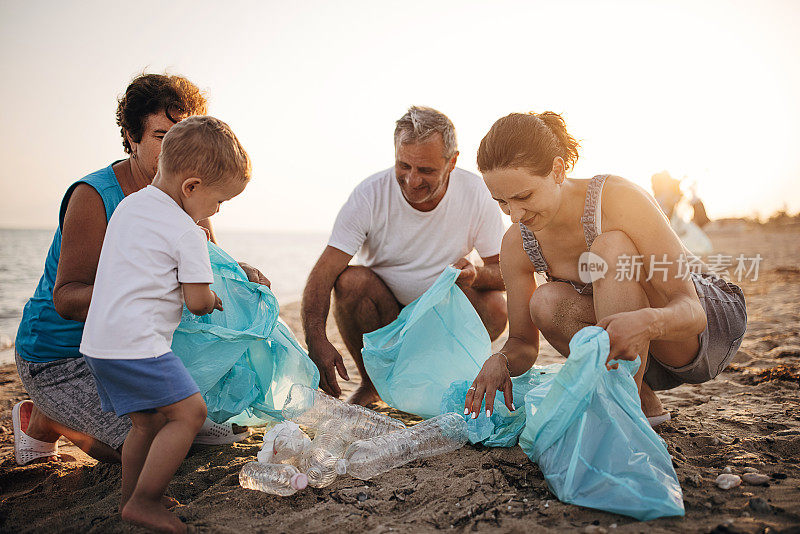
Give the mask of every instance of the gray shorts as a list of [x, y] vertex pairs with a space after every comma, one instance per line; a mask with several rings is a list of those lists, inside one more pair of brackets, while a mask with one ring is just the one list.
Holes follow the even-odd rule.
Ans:
[[126, 416], [118, 417], [113, 413], [102, 411], [95, 380], [83, 358], [67, 358], [45, 363], [28, 362], [15, 353], [17, 369], [23, 385], [37, 408], [51, 419], [74, 430], [91, 436], [115, 449], [122, 445], [131, 427], [130, 419]]
[[707, 317], [707, 326], [699, 337], [699, 350], [696, 358], [685, 366], [677, 368], [661, 363], [650, 354], [643, 379], [654, 390], [665, 390], [674, 388], [684, 383], [697, 384], [711, 380], [721, 373], [737, 352], [746, 330], [747, 318], [745, 298], [741, 289], [737, 286], [711, 274], [700, 274], [693, 273], [692, 277], [698, 297]]

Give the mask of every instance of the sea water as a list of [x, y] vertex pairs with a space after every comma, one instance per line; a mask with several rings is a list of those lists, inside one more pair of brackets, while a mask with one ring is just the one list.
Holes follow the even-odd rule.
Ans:
[[[216, 234], [218, 244], [236, 259], [256, 267], [270, 279], [272, 289], [281, 304], [299, 300], [308, 274], [326, 245], [328, 234], [320, 233], [280, 233], [233, 231], [218, 230]], [[53, 238], [54, 230], [14, 229], [0, 229], [0, 364], [13, 362], [13, 350], [3, 350], [5, 342], [14, 341], [24, 305], [33, 293], [43, 272], [44, 261]]]

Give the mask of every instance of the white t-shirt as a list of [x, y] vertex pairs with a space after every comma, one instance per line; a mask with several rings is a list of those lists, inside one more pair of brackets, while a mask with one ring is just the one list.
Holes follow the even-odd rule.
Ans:
[[213, 279], [205, 233], [171, 197], [152, 185], [127, 197], [118, 205], [108, 224], [100, 256], [90, 305], [79, 351], [90, 357], [108, 359], [138, 359], [160, 356], [170, 351], [173, 334], [180, 321], [183, 301], [180, 283], [212, 283]]
[[401, 304], [406, 305], [417, 298], [428, 289], [447, 266], [468, 255], [474, 248], [482, 258], [499, 254], [504, 229], [498, 205], [491, 197], [482, 179], [473, 173], [457, 168], [452, 171], [446, 193], [436, 208], [428, 212], [419, 211], [411, 206], [403, 196], [393, 167], [371, 176], [357, 186], [338, 214], [328, 244], [350, 255], [358, 254], [356, 262], [372, 269], [386, 284]]

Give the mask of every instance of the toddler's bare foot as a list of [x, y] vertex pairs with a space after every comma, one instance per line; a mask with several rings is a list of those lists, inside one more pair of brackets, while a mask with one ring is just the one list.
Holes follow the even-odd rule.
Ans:
[[[181, 506], [181, 504], [178, 500], [168, 496], [164, 495], [161, 498], [160, 502], [166, 509], [170, 510], [178, 506]], [[126, 503], [121, 503], [119, 507], [120, 514], [123, 511]]]
[[373, 385], [365, 386], [361, 385], [347, 400], [348, 403], [365, 406], [371, 403], [381, 400], [380, 397], [375, 389]]
[[172, 513], [160, 502], [154, 502], [136, 498], [132, 496], [125, 505], [121, 514], [124, 521], [130, 522], [156, 532], [165, 532], [173, 534], [182, 534], [187, 532], [187, 527], [179, 518]]

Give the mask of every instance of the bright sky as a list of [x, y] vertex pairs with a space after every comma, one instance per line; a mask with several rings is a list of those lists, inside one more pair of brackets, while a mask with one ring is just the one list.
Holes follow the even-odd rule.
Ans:
[[53, 2], [0, 0], [0, 162], [0, 227], [54, 227], [62, 193], [71, 182], [124, 156], [114, 117], [116, 99], [137, 72], [166, 70], [186, 76], [210, 94], [210, 113], [230, 123], [254, 161], [254, 179], [243, 194], [224, 206], [216, 221], [218, 228], [278, 231], [328, 231], [341, 205], [359, 180], [393, 164], [393, 122], [412, 104], [433, 106], [451, 117], [459, 134], [460, 166], [474, 171], [476, 147], [493, 122], [510, 111], [551, 110], [563, 113], [571, 131], [584, 145], [574, 178], [614, 172], [649, 188], [650, 175], [663, 169], [695, 180], [711, 217], [770, 213], [786, 204], [792, 213], [800, 209], [800, 2], [625, 1], [479, 2], [470, 1], [222, 2]]

